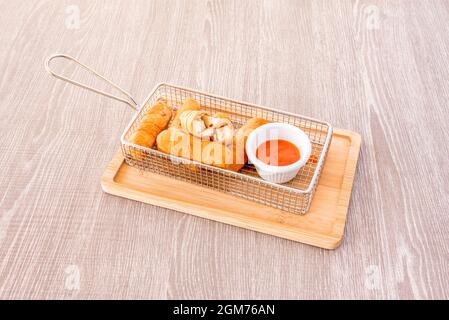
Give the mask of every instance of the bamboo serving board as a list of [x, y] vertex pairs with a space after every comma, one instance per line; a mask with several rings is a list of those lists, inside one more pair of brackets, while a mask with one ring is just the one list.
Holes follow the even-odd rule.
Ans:
[[101, 184], [104, 191], [114, 195], [191, 214], [197, 216], [256, 231], [300, 242], [327, 249], [335, 249], [340, 245], [343, 237], [354, 176], [361, 143], [360, 135], [351, 131], [335, 128], [324, 167], [309, 212], [303, 216], [284, 212], [280, 210], [202, 187], [179, 181], [163, 176], [141, 171], [126, 164], [120, 150], [106, 168], [101, 179]]

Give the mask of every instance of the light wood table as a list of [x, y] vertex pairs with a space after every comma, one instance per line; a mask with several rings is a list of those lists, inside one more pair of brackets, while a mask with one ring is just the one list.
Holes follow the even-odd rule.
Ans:
[[[86, 1], [1, 1], [0, 9], [0, 298], [393, 298], [449, 298], [449, 2], [444, 0], [382, 1]], [[157, 82], [165, 81], [327, 120], [336, 126], [360, 132], [363, 139], [343, 245], [333, 252], [104, 194], [100, 187], [100, 175], [119, 147], [119, 137], [133, 113], [123, 104], [50, 78], [43, 68], [44, 59], [54, 52], [65, 52], [77, 57], [131, 92], [141, 102]], [[108, 88], [72, 65], [54, 63], [64, 73], [101, 88]]]

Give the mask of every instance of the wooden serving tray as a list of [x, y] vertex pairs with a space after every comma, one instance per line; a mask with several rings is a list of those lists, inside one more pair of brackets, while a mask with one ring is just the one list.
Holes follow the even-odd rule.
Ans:
[[335, 128], [324, 167], [309, 212], [302, 216], [286, 212], [209, 189], [148, 172], [143, 173], [125, 163], [120, 150], [106, 168], [101, 179], [101, 184], [104, 191], [114, 195], [191, 214], [197, 216], [268, 234], [292, 240], [327, 249], [335, 249], [340, 245], [343, 237], [352, 187], [361, 143], [360, 135], [351, 131]]

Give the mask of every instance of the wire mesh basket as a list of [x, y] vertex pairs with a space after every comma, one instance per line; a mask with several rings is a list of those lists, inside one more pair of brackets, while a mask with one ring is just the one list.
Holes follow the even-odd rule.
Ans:
[[[140, 107], [128, 92], [73, 57], [66, 54], [54, 54], [45, 61], [45, 68], [50, 74], [59, 79], [127, 104], [137, 112], [121, 137], [121, 146], [125, 160], [128, 164], [145, 172], [150, 172], [198, 185], [296, 214], [305, 214], [309, 209], [326, 157], [332, 136], [332, 127], [328, 123], [310, 118], [234, 100], [169, 84], [162, 83], [156, 86], [145, 101]], [[260, 178], [254, 166], [247, 164], [238, 172], [230, 171], [163, 153], [154, 148], [147, 148], [131, 143], [130, 138], [139, 126], [143, 116], [152, 105], [160, 98], [165, 98], [175, 110], [181, 106], [184, 100], [189, 97], [194, 98], [201, 104], [202, 108], [212, 113], [218, 112], [225, 113], [232, 121], [236, 130], [249, 119], [255, 117], [263, 118], [271, 122], [279, 122], [286, 123], [299, 127], [308, 135], [312, 145], [312, 153], [307, 163], [300, 170], [295, 178], [286, 184], [278, 184], [266, 181]], [[57, 58], [65, 59], [75, 63], [92, 74], [110, 85], [122, 94], [125, 98], [120, 97], [74, 80], [54, 71], [50, 66], [51, 61]]]
[[[163, 83], [156, 86], [143, 105], [125, 130], [121, 138], [121, 146], [125, 160], [128, 164], [141, 170], [154, 173], [201, 186], [276, 208], [295, 214], [305, 214], [310, 206], [326, 156], [332, 135], [332, 127], [328, 123], [297, 115], [267, 108], [169, 84]], [[139, 126], [143, 116], [150, 107], [160, 98], [165, 98], [175, 110], [181, 106], [184, 100], [189, 97], [196, 99], [201, 105], [203, 109], [212, 113], [219, 112], [227, 114], [237, 129], [252, 117], [260, 117], [272, 122], [278, 122], [287, 123], [298, 127], [304, 131], [310, 139], [312, 144], [312, 154], [305, 166], [301, 168], [296, 177], [288, 183], [282, 184], [271, 183], [260, 178], [254, 166], [248, 163], [238, 172], [230, 171], [205, 164], [166, 154], [152, 148], [147, 148], [131, 143], [130, 138]]]

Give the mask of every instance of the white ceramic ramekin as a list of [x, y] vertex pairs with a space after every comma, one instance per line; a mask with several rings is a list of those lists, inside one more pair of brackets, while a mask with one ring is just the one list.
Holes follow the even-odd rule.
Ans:
[[[300, 168], [304, 166], [310, 157], [312, 148], [310, 140], [308, 137], [302, 130], [295, 126], [283, 123], [270, 123], [259, 127], [252, 132], [249, 136], [246, 143], [246, 152], [249, 160], [255, 167], [259, 175], [265, 180], [275, 183], [284, 183], [293, 179], [297, 174]], [[300, 149], [300, 159], [296, 162], [290, 165], [284, 166], [275, 166], [269, 165], [260, 160], [256, 156], [256, 150], [261, 144], [269, 140], [277, 140], [275, 139], [286, 140], [292, 143]]]

